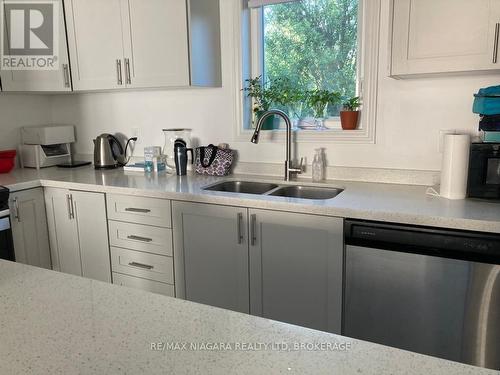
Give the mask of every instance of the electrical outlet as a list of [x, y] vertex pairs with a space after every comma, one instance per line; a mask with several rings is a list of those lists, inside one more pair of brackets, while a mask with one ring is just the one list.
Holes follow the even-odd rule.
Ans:
[[453, 129], [443, 129], [439, 130], [438, 149], [438, 151], [439, 153], [443, 153], [444, 145], [444, 136], [448, 134], [457, 134], [457, 131]]
[[132, 128], [131, 131], [131, 137], [137, 137], [137, 141], [136, 144], [141, 144], [142, 142], [142, 138], [141, 129], [139, 128]]

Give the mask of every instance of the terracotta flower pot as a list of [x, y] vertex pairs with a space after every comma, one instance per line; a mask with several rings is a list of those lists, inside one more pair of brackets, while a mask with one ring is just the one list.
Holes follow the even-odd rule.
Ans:
[[359, 119], [359, 111], [341, 111], [340, 114], [341, 121], [341, 125], [343, 130], [354, 130], [357, 128]]

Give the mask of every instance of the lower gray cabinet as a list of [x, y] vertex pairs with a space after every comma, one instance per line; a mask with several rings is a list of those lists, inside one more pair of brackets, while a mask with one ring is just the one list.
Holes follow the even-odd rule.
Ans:
[[321, 216], [249, 209], [250, 225], [250, 288], [251, 314], [311, 328], [341, 334], [343, 266], [343, 219]]
[[51, 269], [51, 263], [48, 231], [43, 190], [41, 187], [32, 189], [21, 191], [11, 193], [9, 204], [11, 213], [11, 220], [16, 262], [22, 263], [43, 268]]
[[187, 300], [247, 313], [249, 312], [249, 296], [247, 218], [247, 208], [242, 208], [183, 202], [173, 202], [174, 251], [176, 296]]
[[182, 202], [173, 202], [174, 251], [176, 296], [188, 300], [238, 311], [311, 328], [341, 334], [343, 267], [343, 219], [322, 216]]
[[91, 192], [77, 191], [54, 188], [45, 188], [45, 197], [53, 266], [53, 270], [111, 283], [111, 274], [110, 255], [106, 214], [105, 194]]

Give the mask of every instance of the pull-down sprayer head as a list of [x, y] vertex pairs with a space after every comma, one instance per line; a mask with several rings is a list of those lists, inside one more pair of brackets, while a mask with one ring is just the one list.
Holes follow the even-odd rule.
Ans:
[[291, 122], [287, 114], [284, 112], [280, 110], [270, 110], [263, 113], [258, 120], [254, 133], [251, 139], [251, 143], [258, 144], [259, 140], [259, 137], [261, 129], [265, 121], [270, 117], [275, 115], [281, 117], [285, 122], [286, 127], [288, 132], [290, 132], [291, 128]]

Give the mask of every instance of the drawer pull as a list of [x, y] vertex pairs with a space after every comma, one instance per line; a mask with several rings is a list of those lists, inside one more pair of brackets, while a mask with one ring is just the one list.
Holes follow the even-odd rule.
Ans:
[[256, 227], [257, 215], [253, 214], [251, 216], [251, 246], [255, 246], [257, 240]]
[[117, 84], [119, 85], [123, 85], [122, 67], [121, 59], [117, 59], [116, 61], [117, 77]]
[[144, 264], [135, 262], [130, 262], [129, 265], [130, 266], [144, 269], [151, 270], [155, 267], [153, 266]]
[[17, 196], [13, 201], [15, 209], [15, 211], [14, 218], [18, 221], [16, 222], [21, 222], [21, 219], [19, 207], [19, 202]]
[[493, 55], [493, 63], [496, 64], [498, 60], [499, 39], [500, 37], [500, 23], [496, 23], [495, 28], [494, 44]]
[[238, 213], [237, 216], [237, 242], [238, 244], [242, 244], [243, 240], [243, 231], [242, 229], [243, 215], [242, 213]]
[[129, 238], [127, 239], [134, 240], [144, 242], [145, 242], [149, 243], [153, 241], [153, 239], [139, 236], [134, 235], [130, 235], [126, 237]]
[[125, 210], [126, 212], [139, 213], [149, 213], [152, 211], [149, 209], [133, 208], [126, 208]]

